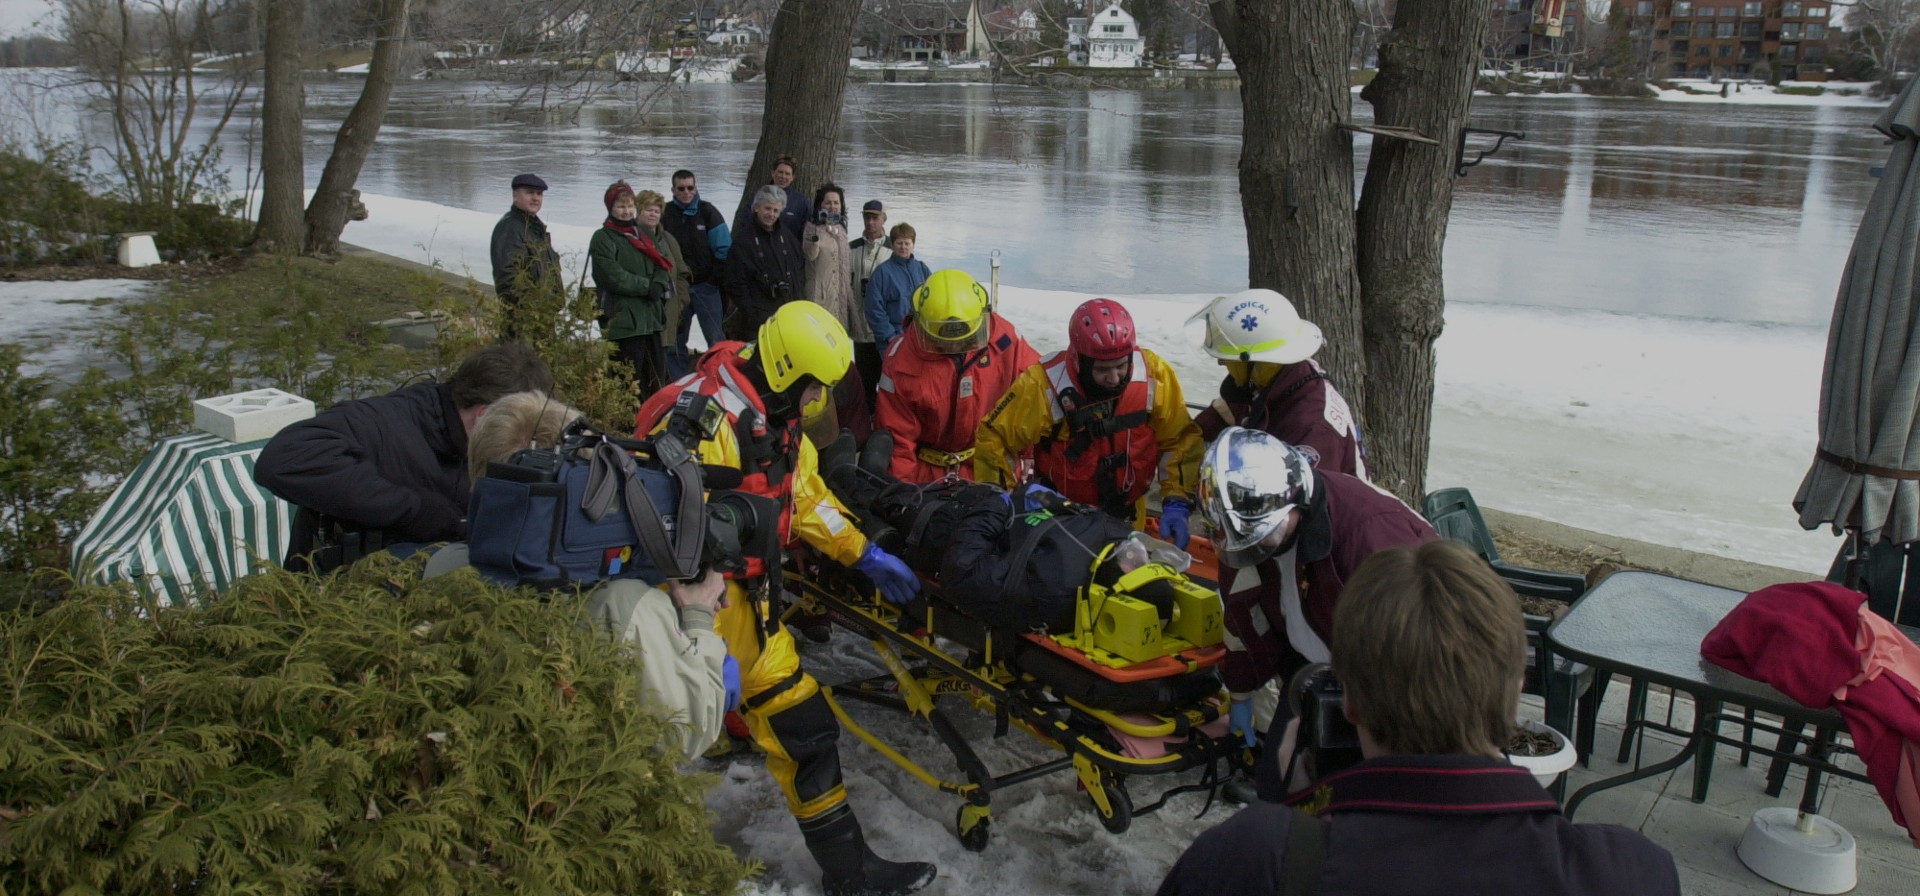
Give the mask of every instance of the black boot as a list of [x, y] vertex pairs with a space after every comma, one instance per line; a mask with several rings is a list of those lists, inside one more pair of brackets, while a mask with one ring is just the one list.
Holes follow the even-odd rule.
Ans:
[[881, 859], [866, 844], [858, 821], [849, 807], [841, 806], [823, 818], [801, 823], [802, 831], [809, 849], [822, 869], [822, 886], [825, 896], [905, 896], [924, 888], [935, 879], [936, 869], [932, 863], [918, 862], [895, 863]]

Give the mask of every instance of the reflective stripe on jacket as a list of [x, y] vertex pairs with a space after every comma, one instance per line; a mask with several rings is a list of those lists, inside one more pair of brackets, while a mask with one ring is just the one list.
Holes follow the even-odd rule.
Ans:
[[[1007, 485], [1014, 481], [1014, 464], [1021, 449], [1035, 447], [1035, 470], [1072, 501], [1116, 508], [1111, 504], [1136, 502], [1158, 478], [1163, 498], [1190, 499], [1204, 447], [1200, 434], [1187, 412], [1179, 382], [1171, 368], [1151, 350], [1136, 349], [1128, 383], [1117, 400], [1082, 405], [1071, 396], [1082, 395], [1072, 352], [1058, 352], [1024, 371], [976, 432], [975, 476], [983, 482]], [[1102, 500], [1101, 483], [1118, 492]]]

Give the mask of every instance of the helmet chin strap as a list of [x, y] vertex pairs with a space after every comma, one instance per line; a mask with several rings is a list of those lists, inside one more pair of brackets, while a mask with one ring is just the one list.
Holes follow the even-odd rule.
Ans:
[[804, 391], [806, 382], [811, 382], [811, 377], [804, 378], [783, 392], [776, 392], [771, 389], [766, 373], [759, 363], [744, 365], [746, 372], [756, 389], [771, 421], [777, 423], [784, 423], [800, 416], [802, 410], [794, 397]]

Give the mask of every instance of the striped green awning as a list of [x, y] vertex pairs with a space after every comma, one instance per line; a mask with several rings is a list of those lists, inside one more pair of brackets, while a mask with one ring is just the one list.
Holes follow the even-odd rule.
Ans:
[[171, 603], [203, 588], [222, 590], [260, 564], [280, 564], [294, 507], [256, 485], [251, 477], [254, 464], [265, 440], [233, 444], [213, 435], [197, 432], [163, 440], [109, 498], [79, 534], [74, 547], [74, 574], [81, 582], [130, 582], [162, 603]]

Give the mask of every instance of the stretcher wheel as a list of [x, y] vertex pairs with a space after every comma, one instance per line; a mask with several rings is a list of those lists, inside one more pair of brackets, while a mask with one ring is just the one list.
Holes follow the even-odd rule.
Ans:
[[969, 805], [964, 804], [956, 810], [956, 829], [961, 845], [969, 852], [983, 852], [990, 838], [991, 819], [987, 817], [980, 817], [968, 828]]
[[1122, 778], [1116, 775], [1106, 774], [1101, 776], [1100, 785], [1112, 810], [1111, 814], [1100, 811], [1097, 802], [1095, 807], [1104, 828], [1115, 835], [1124, 834], [1130, 828], [1133, 815], [1133, 808]]

